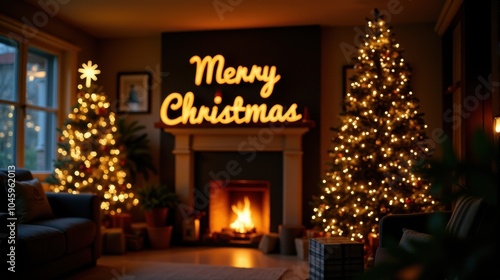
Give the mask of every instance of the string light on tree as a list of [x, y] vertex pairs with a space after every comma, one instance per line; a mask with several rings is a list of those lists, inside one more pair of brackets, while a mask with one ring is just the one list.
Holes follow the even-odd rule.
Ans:
[[58, 146], [58, 156], [54, 164], [56, 170], [47, 180], [54, 192], [66, 192], [74, 194], [85, 192], [97, 193], [101, 198], [101, 208], [104, 213], [114, 214], [130, 208], [140, 202], [134, 196], [124, 168], [126, 155], [119, 147], [114, 137], [117, 131], [115, 114], [111, 110], [105, 94], [92, 84], [91, 80], [96, 81], [100, 71], [97, 66], [90, 61], [77, 70], [83, 74], [79, 77], [86, 80], [86, 86], [78, 85], [77, 103], [72, 108], [62, 128], [58, 130], [60, 134]]
[[382, 17], [375, 15], [375, 20], [369, 20], [367, 24], [369, 31], [359, 48], [355, 59], [354, 74], [343, 102], [346, 111], [340, 115], [341, 125], [335, 131], [335, 135], [332, 139], [332, 146], [329, 152], [330, 165], [320, 185], [320, 193], [314, 200], [312, 222], [321, 228], [325, 233], [335, 236], [347, 236], [353, 240], [365, 242], [370, 234], [378, 234], [378, 225], [381, 217], [391, 213], [423, 212], [438, 208], [438, 203], [428, 194], [429, 184], [417, 171], [419, 165], [432, 154], [425, 131], [426, 125], [423, 118], [423, 114], [419, 112], [419, 102], [410, 89], [411, 70], [403, 57], [403, 52], [396, 41], [395, 36]]

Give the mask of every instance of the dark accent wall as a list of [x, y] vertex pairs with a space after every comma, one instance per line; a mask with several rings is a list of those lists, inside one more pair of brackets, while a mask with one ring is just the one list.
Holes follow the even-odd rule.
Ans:
[[[317, 125], [303, 136], [303, 222], [307, 224], [312, 211], [309, 207], [312, 191], [318, 184], [319, 176], [320, 110], [321, 40], [321, 30], [319, 26], [298, 26], [292, 27], [191, 32], [162, 33], [162, 72], [164, 73], [162, 81], [162, 100], [173, 91], [185, 95], [189, 90], [195, 94], [195, 106], [214, 106], [213, 97], [216, 90], [221, 89], [223, 96], [223, 102], [219, 107], [232, 103], [236, 96], [243, 96], [245, 104], [267, 104], [271, 106], [278, 103], [286, 107], [294, 103], [298, 104], [298, 113], [303, 113], [306, 106], [312, 119]], [[225, 57], [225, 67], [245, 66], [249, 68], [253, 65], [264, 66], [276, 66], [281, 79], [275, 86], [273, 93], [269, 98], [264, 99], [259, 95], [263, 82], [243, 83], [236, 85], [219, 85], [215, 83], [196, 86], [194, 82], [196, 66], [188, 62], [195, 54], [202, 58], [208, 55], [213, 56], [220, 54]], [[169, 186], [174, 187], [175, 162], [173, 154], [174, 136], [162, 131], [161, 138], [160, 180]]]

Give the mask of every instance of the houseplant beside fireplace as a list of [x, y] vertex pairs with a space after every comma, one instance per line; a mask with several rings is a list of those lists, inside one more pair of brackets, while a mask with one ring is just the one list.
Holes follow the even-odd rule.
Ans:
[[166, 226], [169, 209], [173, 208], [179, 204], [179, 199], [178, 195], [174, 192], [169, 191], [166, 186], [160, 185], [149, 185], [138, 189], [136, 193], [140, 202], [141, 207], [144, 212], [147, 226], [150, 227], [159, 227]]
[[171, 209], [178, 205], [180, 201], [177, 194], [168, 190], [166, 186], [160, 185], [148, 185], [136, 191], [141, 207], [144, 212], [147, 226], [148, 237], [152, 247], [156, 249], [163, 249], [169, 247], [172, 233], [172, 226], [167, 226], [167, 220], [169, 209]]

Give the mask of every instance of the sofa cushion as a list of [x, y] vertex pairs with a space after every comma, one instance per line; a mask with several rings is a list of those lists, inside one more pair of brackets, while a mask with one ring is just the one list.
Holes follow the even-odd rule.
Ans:
[[[13, 169], [9, 168], [9, 169], [2, 168], [0, 171], [0, 212], [8, 212], [7, 194], [10, 183], [14, 182], [14, 180], [19, 181], [29, 180], [34, 179], [30, 171], [26, 169]], [[8, 181], [10, 177], [11, 181]]]
[[[66, 250], [65, 243], [65, 237], [62, 231], [55, 228], [38, 225], [26, 224], [18, 224], [18, 245], [16, 255], [23, 259], [24, 259], [27, 264], [38, 264], [53, 260], [63, 255]], [[20, 263], [25, 263], [21, 261]]]
[[38, 225], [43, 226], [54, 228], [64, 233], [65, 239], [65, 253], [71, 253], [91, 244], [94, 239], [97, 232], [96, 225], [93, 221], [85, 218], [71, 217], [66, 218], [58, 218], [34, 222], [34, 224]]
[[479, 219], [477, 218], [480, 212], [482, 198], [475, 197], [469, 196], [461, 196], [457, 201], [453, 210], [452, 215], [446, 226], [446, 231], [453, 237], [461, 239], [465, 239], [471, 237], [477, 229]]
[[40, 219], [52, 218], [53, 216], [52, 210], [42, 186], [38, 178], [31, 179], [33, 180], [19, 181], [15, 181], [16, 195], [16, 214], [19, 223], [28, 223]]
[[403, 228], [403, 234], [401, 240], [400, 238], [399, 247], [409, 252], [415, 252], [415, 246], [418, 246], [418, 243], [422, 243], [427, 242], [431, 240], [431, 235], [426, 233], [422, 233], [417, 231], [405, 228]]

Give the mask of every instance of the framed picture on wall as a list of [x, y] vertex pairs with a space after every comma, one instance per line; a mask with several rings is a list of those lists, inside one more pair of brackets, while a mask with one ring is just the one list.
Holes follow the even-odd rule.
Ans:
[[148, 72], [119, 72], [117, 75], [117, 86], [118, 92], [117, 101], [118, 99], [117, 110], [118, 113], [150, 113], [151, 85], [151, 74]]
[[347, 93], [350, 89], [351, 78], [354, 74], [354, 66], [352, 65], [346, 65], [344, 66], [343, 67], [343, 75], [342, 79], [343, 83], [342, 92], [342, 107], [345, 112], [344, 98], [345, 99]]

